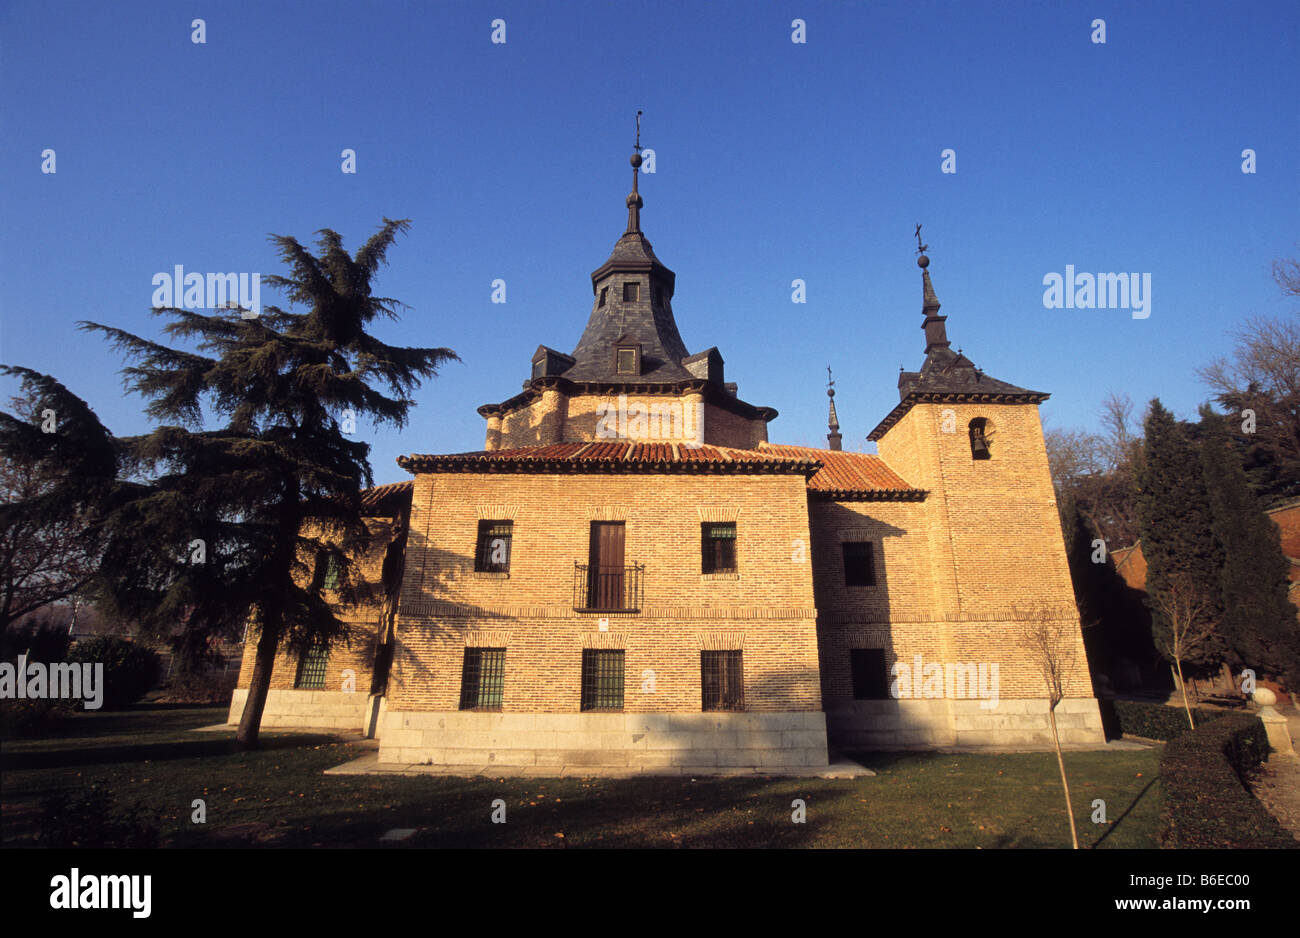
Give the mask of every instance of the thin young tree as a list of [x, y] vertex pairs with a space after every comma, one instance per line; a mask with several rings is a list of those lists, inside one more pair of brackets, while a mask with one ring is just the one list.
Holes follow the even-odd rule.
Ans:
[[1045, 604], [1015, 606], [1014, 612], [1019, 623], [1019, 641], [1039, 670], [1049, 705], [1049, 720], [1055, 753], [1062, 782], [1066, 811], [1069, 822], [1073, 849], [1079, 849], [1078, 834], [1072, 806], [1067, 774], [1064, 762], [1055, 710], [1065, 697], [1067, 678], [1077, 665], [1077, 651], [1080, 641], [1077, 612], [1071, 608], [1057, 609]]
[[361, 587], [351, 562], [368, 536], [360, 515], [360, 489], [372, 484], [368, 444], [355, 437], [358, 420], [401, 427], [406, 423], [414, 388], [457, 355], [447, 348], [389, 346], [367, 330], [377, 318], [397, 319], [401, 303], [372, 293], [372, 279], [408, 220], [389, 220], [352, 256], [334, 230], [320, 230], [316, 255], [288, 236], [271, 236], [290, 274], [263, 279], [283, 292], [296, 312], [271, 305], [258, 312], [230, 308], [209, 314], [173, 307], [153, 311], [170, 319], [162, 330], [172, 339], [193, 343], [194, 351], [175, 348], [90, 321], [81, 327], [102, 333], [135, 364], [124, 370], [125, 385], [150, 400], [145, 413], [160, 424], [150, 433], [125, 440], [138, 481], [118, 499], [106, 521], [105, 592], [115, 612], [135, 618], [149, 631], [180, 636], [185, 647], [202, 647], [209, 636], [234, 637], [248, 624], [257, 641], [247, 700], [236, 736], [241, 747], [255, 747], [277, 652], [333, 643], [349, 636], [334, 608], [358, 601]]
[[1158, 649], [1174, 666], [1181, 691], [1182, 701], [1191, 729], [1196, 727], [1188, 696], [1184, 676], [1184, 663], [1202, 657], [1206, 649], [1219, 646], [1220, 608], [1216, 591], [1217, 584], [1198, 580], [1189, 571], [1177, 571], [1148, 594], [1154, 612], [1168, 625], [1157, 639]]

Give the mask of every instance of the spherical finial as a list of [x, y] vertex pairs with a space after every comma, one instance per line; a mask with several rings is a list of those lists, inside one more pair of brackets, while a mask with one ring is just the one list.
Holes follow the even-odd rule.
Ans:
[[828, 388], [827, 392], [829, 397], [832, 398], [835, 396], [835, 392], [833, 388]]
[[630, 162], [633, 168], [636, 169], [642, 165], [643, 160], [640, 153], [635, 153], [630, 157]]
[[917, 259], [917, 263], [920, 268], [924, 269], [929, 266], [930, 261], [927, 255], [921, 254]]

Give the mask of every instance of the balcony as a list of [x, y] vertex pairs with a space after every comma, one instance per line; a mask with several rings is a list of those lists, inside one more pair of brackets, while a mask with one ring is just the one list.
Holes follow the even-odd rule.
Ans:
[[622, 566], [596, 566], [575, 562], [573, 584], [573, 609], [582, 612], [639, 612], [643, 599], [644, 564]]

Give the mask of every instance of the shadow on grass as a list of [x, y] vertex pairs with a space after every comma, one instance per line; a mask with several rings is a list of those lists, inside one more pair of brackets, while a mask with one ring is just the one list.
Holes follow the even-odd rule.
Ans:
[[1097, 840], [1092, 843], [1092, 848], [1098, 847], [1119, 828], [1120, 824], [1129, 816], [1141, 801], [1159, 780], [1158, 776], [1152, 778], [1120, 816], [1115, 819], [1113, 823], [1107, 825], [1106, 829]]
[[[229, 755], [242, 752], [233, 738], [105, 747], [82, 747], [66, 749], [10, 753], [4, 755], [2, 768], [6, 771], [55, 768], [148, 761], [163, 761]], [[257, 751], [263, 751], [306, 748], [339, 741], [336, 736], [323, 734], [297, 734], [286, 736], [262, 736]]]

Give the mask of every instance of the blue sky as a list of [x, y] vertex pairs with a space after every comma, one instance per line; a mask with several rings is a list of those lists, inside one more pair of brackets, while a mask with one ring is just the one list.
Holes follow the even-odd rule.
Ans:
[[[897, 370], [922, 363], [921, 294], [912, 229], [922, 221], [950, 339], [991, 376], [1053, 394], [1041, 410], [1048, 427], [1092, 426], [1107, 391], [1161, 400], [1184, 417], [1208, 396], [1194, 369], [1229, 348], [1228, 331], [1249, 316], [1290, 310], [1268, 273], [1273, 259], [1300, 255], [1297, 4], [769, 2], [721, 3], [126, 2], [107, 4], [0, 3], [0, 360], [52, 373], [90, 403], [115, 433], [143, 432], [142, 399], [122, 393], [119, 355], [74, 324], [88, 318], [157, 338], [162, 320], [149, 314], [154, 273], [173, 270], [281, 272], [267, 234], [309, 239], [328, 226], [357, 248], [386, 216], [413, 219], [376, 286], [411, 306], [400, 323], [377, 327], [387, 342], [450, 346], [463, 358], [424, 386], [405, 431], [362, 425], [378, 483], [402, 479], [397, 454], [481, 449], [485, 427], [475, 408], [518, 392], [538, 343], [571, 351], [591, 311], [590, 278], [624, 228], [635, 110], [644, 109], [643, 143], [656, 151], [656, 174], [643, 176], [643, 229], [678, 280], [673, 309], [691, 352], [718, 345], [744, 400], [779, 409], [771, 440], [818, 445], [826, 438], [825, 366], [834, 368], [845, 449], [856, 449], [897, 400]], [[1151, 316], [1137, 320], [1126, 309], [1044, 309], [1042, 277], [1065, 269], [1151, 273]], [[340, 172], [342, 149], [357, 151], [357, 174]], [[191, 42], [192, 18], [206, 20], [206, 44]], [[507, 281], [507, 303], [491, 303], [493, 279]], [[793, 279], [806, 281], [807, 304], [791, 303]], [[41, 173], [41, 152], [55, 149], [57, 173]], [[941, 173], [943, 149], [956, 150], [956, 174]], [[1244, 148], [1256, 150], [1257, 173], [1241, 173]], [[490, 42], [494, 18], [506, 20], [506, 43]], [[806, 44], [791, 43], [793, 19], [806, 21]], [[1096, 17], [1106, 19], [1106, 44], [1090, 41]]]

